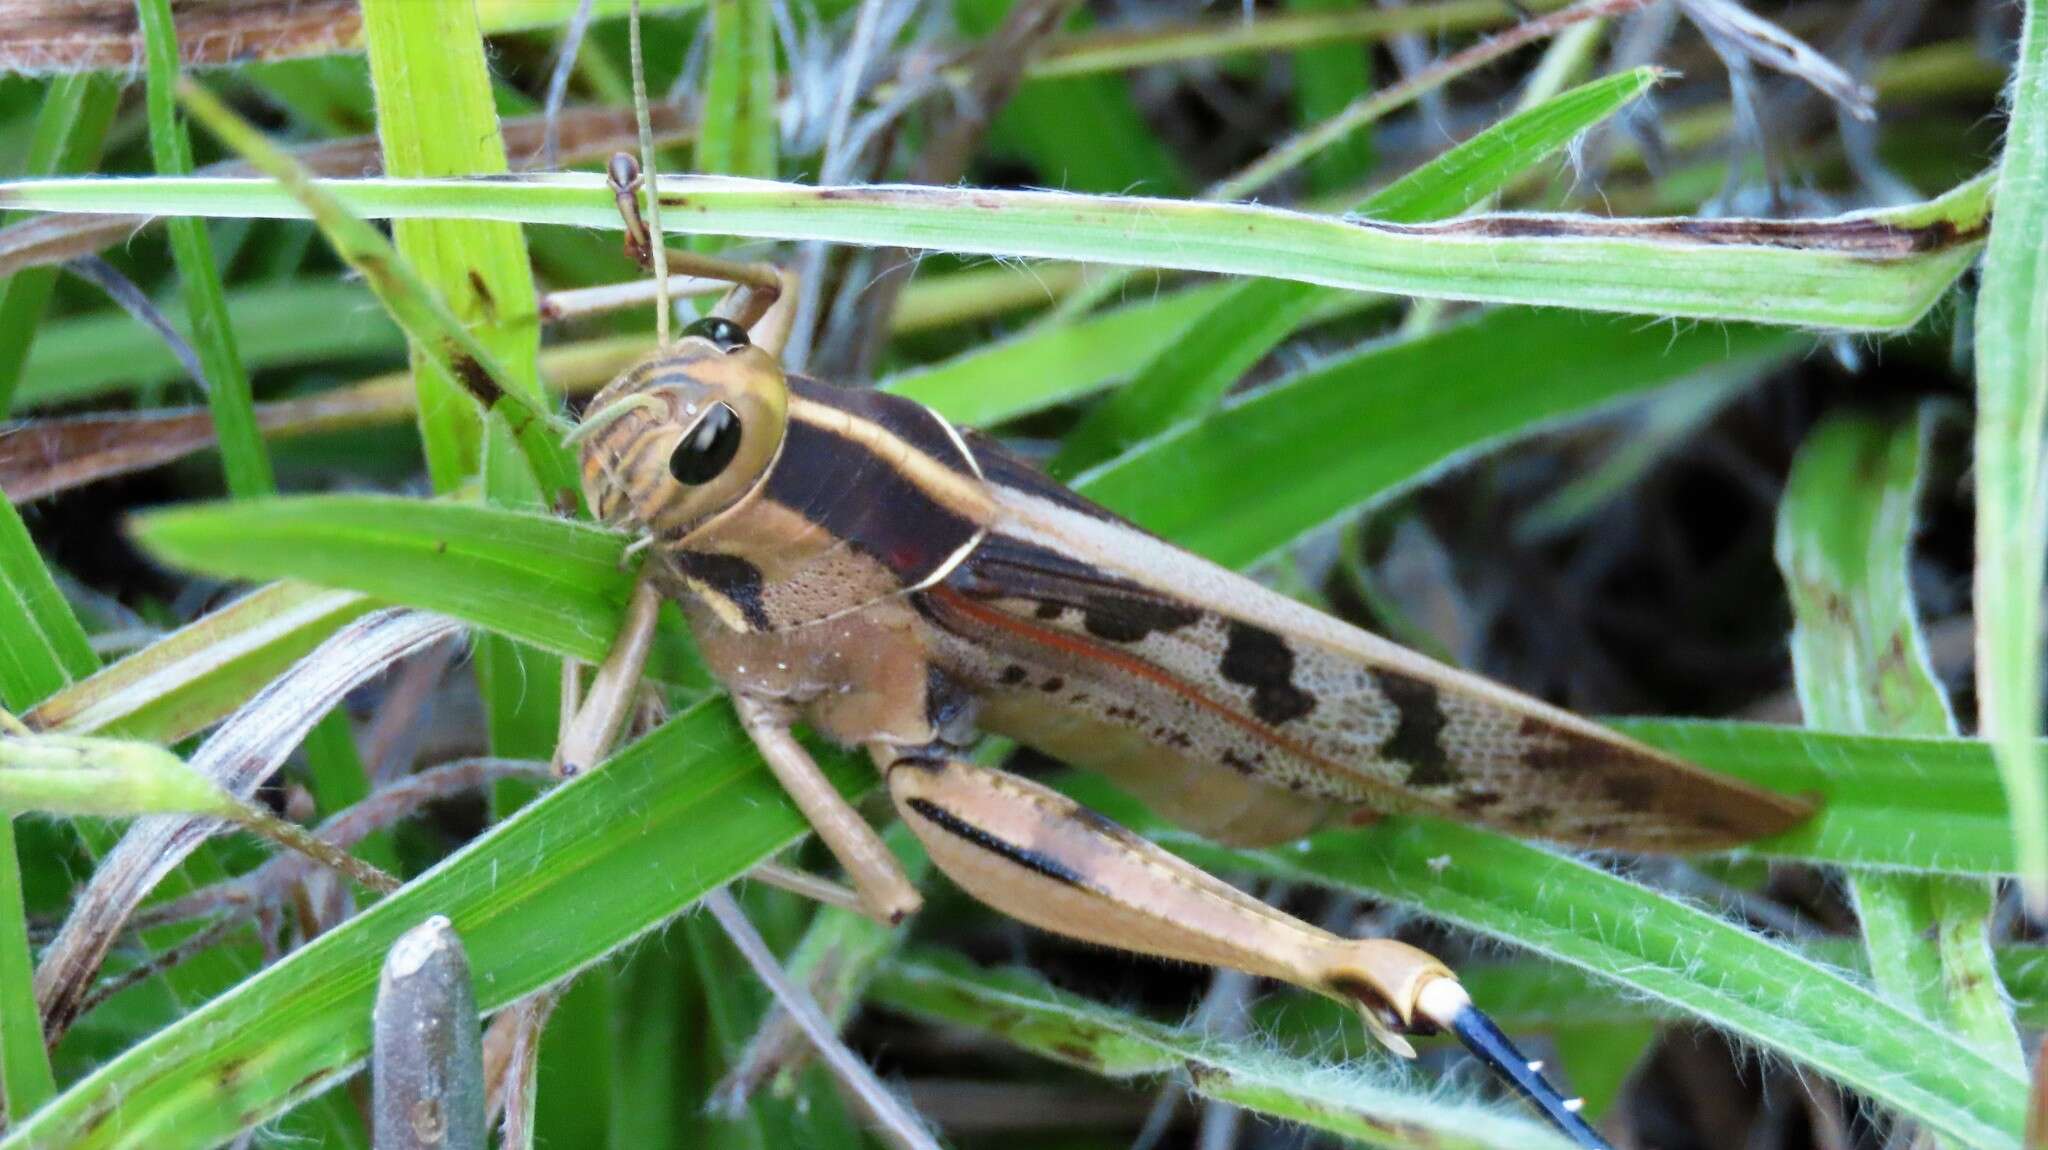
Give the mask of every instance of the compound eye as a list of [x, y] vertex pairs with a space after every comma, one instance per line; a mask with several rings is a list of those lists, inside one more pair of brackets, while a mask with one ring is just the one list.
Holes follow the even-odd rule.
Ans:
[[742, 436], [741, 422], [731, 407], [722, 402], [714, 405], [689, 431], [675, 449], [669, 461], [669, 472], [677, 482], [691, 486], [700, 486], [718, 477], [734, 458], [739, 448]]
[[714, 316], [697, 320], [684, 329], [683, 336], [699, 336], [707, 339], [725, 353], [750, 345], [746, 330], [732, 319]]

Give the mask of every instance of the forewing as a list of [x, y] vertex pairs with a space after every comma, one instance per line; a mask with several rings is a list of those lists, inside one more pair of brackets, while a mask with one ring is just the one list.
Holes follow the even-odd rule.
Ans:
[[[1223, 568], [1186, 554], [1038, 478], [1029, 483], [981, 456], [997, 487], [998, 523], [967, 563], [930, 596], [932, 615], [968, 649], [979, 647], [992, 726], [1025, 742], [1125, 778], [1144, 777], [1148, 799], [1177, 788], [1180, 801], [1161, 804], [1161, 813], [1206, 830], [1183, 812], [1246, 784], [1328, 808], [1433, 813], [1583, 846], [1670, 851], [1723, 848], [1790, 828], [1811, 812], [1799, 802], [1706, 772], [1548, 705], [1433, 661], [1294, 602]], [[1276, 831], [1308, 820], [1261, 816]]]

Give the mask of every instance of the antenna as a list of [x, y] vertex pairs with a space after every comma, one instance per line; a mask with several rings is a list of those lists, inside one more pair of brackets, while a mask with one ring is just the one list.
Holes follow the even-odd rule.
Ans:
[[658, 343], [665, 348], [670, 341], [670, 298], [668, 288], [668, 266], [664, 232], [662, 228], [657, 179], [657, 167], [645, 79], [641, 32], [641, 0], [631, 0], [629, 28], [633, 95], [647, 200], [647, 211], [651, 234], [649, 248], [656, 282], [657, 326]]

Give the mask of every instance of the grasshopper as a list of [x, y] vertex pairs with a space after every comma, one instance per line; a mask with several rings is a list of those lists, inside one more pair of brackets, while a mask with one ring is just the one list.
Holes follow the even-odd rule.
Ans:
[[[894, 924], [921, 902], [875, 830], [832, 788], [791, 730], [797, 722], [873, 758], [895, 807], [944, 874], [984, 903], [1036, 927], [1106, 947], [1268, 976], [1352, 1005], [1390, 1048], [1412, 1054], [1401, 1034], [1449, 1030], [1584, 1147], [1606, 1144], [1479, 1009], [1440, 960], [1398, 940], [1341, 938], [1270, 907], [1040, 784], [962, 758], [981, 731], [1109, 775], [1174, 823], [1227, 845], [1264, 846], [1386, 812], [1434, 814], [1574, 846], [1635, 851], [1711, 851], [1787, 830], [1812, 813], [1807, 804], [1704, 771], [1575, 716], [1367, 633], [1169, 544], [1058, 484], [993, 440], [902, 397], [832, 385], [786, 372], [779, 361], [796, 297], [789, 272], [670, 252], [686, 271], [735, 283], [716, 309], [599, 391], [573, 435], [592, 512], [637, 534], [647, 556], [625, 630], [563, 738], [561, 770], [586, 768], [615, 734], [661, 598], [676, 598], [754, 744], [843, 867], [866, 914]], [[636, 255], [659, 241], [638, 218], [639, 164], [622, 153], [610, 173]]]

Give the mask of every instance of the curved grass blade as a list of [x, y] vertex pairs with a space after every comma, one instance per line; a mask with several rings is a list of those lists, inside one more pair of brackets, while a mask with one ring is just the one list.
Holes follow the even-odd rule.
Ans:
[[[634, 576], [624, 557], [625, 536], [589, 525], [511, 509], [384, 496], [312, 496], [274, 501], [263, 508], [193, 507], [139, 519], [133, 528], [146, 545], [189, 566], [215, 566], [209, 556], [233, 552], [228, 562], [242, 578], [270, 578], [261, 572], [298, 570], [306, 580], [457, 617], [489, 631], [587, 662], [600, 663], [618, 629]], [[648, 673], [679, 685], [702, 689], [710, 682], [696, 663], [677, 617], [666, 611]]]
[[52, 695], [23, 716], [35, 729], [73, 734], [103, 734], [171, 744], [202, 730], [225, 716], [340, 627], [372, 609], [376, 604], [356, 593], [285, 583], [261, 588]]
[[[1095, 465], [1182, 419], [1198, 415], [1212, 407], [1241, 376], [1340, 292], [1333, 289], [1283, 280], [1256, 280], [1237, 285], [1148, 362], [1132, 381], [1101, 404], [1067, 437], [1049, 470], [1061, 476]], [[1594, 82], [1496, 124], [1367, 198], [1355, 209], [1359, 215], [1395, 223], [1415, 223], [1453, 215], [1482, 202], [1523, 172], [1646, 93], [1660, 79], [1657, 69], [1641, 68]]]
[[1423, 819], [1392, 819], [1369, 831], [1321, 835], [1287, 851], [1233, 852], [1169, 830], [1158, 837], [1201, 865], [1329, 886], [1425, 908], [1429, 914], [1586, 970], [1822, 1072], [1975, 1149], [2018, 1148], [2027, 1092], [2025, 1076], [1838, 974], [1729, 922], [1561, 854], [1472, 828]]
[[1820, 732], [1775, 725], [1712, 721], [1621, 719], [1609, 725], [1686, 760], [1781, 792], [1817, 798], [1821, 810], [1803, 827], [1745, 848], [1756, 855], [1874, 868], [1965, 875], [2007, 875], [2016, 867], [2009, 838], [1998, 831], [2009, 819], [1988, 744], [1969, 739], [1882, 737]]
[[[363, 24], [385, 172], [400, 177], [501, 174], [509, 170], [474, 8], [467, 5], [416, 4], [406, 0], [365, 0]], [[518, 225], [478, 220], [401, 220], [393, 230], [397, 253], [504, 370], [500, 383], [515, 389], [537, 409], [547, 403], [533, 367], [540, 340], [538, 327], [528, 320], [538, 309], [524, 237]], [[428, 350], [428, 338], [414, 333], [412, 356], [422, 435], [435, 491], [446, 494], [477, 473], [482, 450], [481, 421], [446, 356]]]
[[581, 508], [581, 494], [573, 463], [559, 441], [550, 417], [528, 397], [501, 361], [466, 328], [377, 231], [326, 192], [327, 184], [312, 179], [305, 169], [202, 88], [187, 82], [179, 94], [194, 116], [279, 183], [266, 186], [287, 190], [301, 210], [313, 218], [340, 256], [365, 279], [390, 314], [413, 339], [415, 347], [463, 385], [483, 408], [502, 418], [524, 452], [535, 477], [551, 499], [559, 495]]
[[[85, 171], [91, 169], [120, 100], [120, 87], [110, 77], [76, 76], [53, 79], [37, 116], [23, 175], [47, 175], [62, 171]], [[23, 367], [41, 333], [39, 327], [59, 270], [53, 268], [21, 268], [0, 285], [0, 418], [8, 414], [25, 374]]]
[[1633, 394], [1713, 368], [1756, 367], [1794, 353], [1806, 340], [1790, 333], [1743, 326], [1672, 331], [1598, 317], [1504, 309], [1417, 339], [1368, 346], [1230, 403], [1202, 419], [1180, 425], [1076, 480], [1075, 488], [1180, 545], [1234, 567], [1265, 557], [1309, 529], [1496, 445]]
[[[1913, 601], [1909, 572], [1925, 452], [1933, 411], [1924, 408], [1918, 418], [1891, 424], [1849, 414], [1829, 418], [1810, 434], [1793, 465], [1781, 507], [1775, 548], [1797, 619], [1791, 639], [1795, 679], [1806, 723], [1822, 729], [1937, 736], [1955, 733], [1945, 693], [1932, 670]], [[1987, 929], [1995, 891], [1983, 880], [1850, 872], [1848, 880], [1875, 983], [1886, 996], [1928, 1018], [1945, 1022], [2002, 1063], [2022, 1068], [2021, 1051], [1995, 975]]]
[[[436, 913], [449, 917], [470, 956], [481, 1011], [491, 1011], [567, 977], [665, 922], [706, 891], [730, 880], [801, 836], [807, 826], [757, 759], [725, 704], [715, 700], [680, 715], [606, 764], [551, 792], [397, 893], [130, 1049], [67, 1091], [0, 1141], [5, 1150], [61, 1145], [75, 1150], [200, 1148], [214, 1145], [335, 1084], [369, 1053], [372, 1006], [382, 956], [401, 934]], [[847, 755], [820, 757], [834, 781], [850, 793], [872, 784], [873, 772]]]
[[[268, 453], [256, 426], [250, 380], [233, 335], [212, 242], [203, 219], [179, 218], [167, 222], [171, 247], [204, 379], [200, 381], [212, 413], [228, 490], [240, 499], [275, 495], [276, 483]], [[146, 48], [148, 121], [152, 155], [159, 175], [189, 177], [194, 167], [186, 125], [177, 116], [174, 90], [179, 78], [179, 53], [170, 0], [138, 0], [138, 13]]]
[[2041, 594], [2048, 557], [2048, 491], [2044, 491], [2043, 433], [2048, 424], [2048, 187], [2040, 178], [2048, 166], [2048, 3], [2031, 0], [2026, 5], [2016, 76], [2009, 100], [2012, 112], [1998, 174], [2001, 209], [1989, 237], [1976, 312], [1977, 415], [1973, 467], [1977, 497], [1975, 574], [1976, 646], [1980, 729], [1993, 741], [2008, 792], [2023, 885], [2034, 912], [2048, 911], [2048, 767], [2035, 742], [2042, 723]]
[[[1596, 220], [1589, 217], [1482, 216], [1426, 227], [1385, 225], [1254, 205], [919, 186], [820, 187], [706, 176], [672, 176], [663, 182], [664, 224], [672, 232], [891, 246], [1273, 277], [1348, 289], [1442, 298], [1843, 330], [1893, 330], [1914, 324], [1975, 257], [1990, 208], [1990, 181], [1980, 177], [1924, 204], [1813, 221]], [[601, 177], [567, 174], [492, 181], [366, 179], [317, 182], [340, 205], [359, 215], [384, 218], [467, 217], [609, 229], [621, 226]], [[47, 180], [0, 183], [0, 207], [301, 219], [306, 209], [264, 180], [195, 179]]]
[[1559, 1150], [1572, 1145], [1544, 1124], [1479, 1101], [1431, 1090], [1377, 1058], [1382, 1076], [1356, 1065], [1343, 1068], [1303, 1061], [1152, 1021], [1059, 991], [1031, 973], [982, 969], [943, 952], [919, 950], [887, 962], [871, 987], [870, 1002], [927, 1019], [990, 1033], [1031, 1052], [1116, 1079], [1167, 1076], [1182, 1079], [1197, 1096], [1242, 1106], [1254, 1112], [1392, 1150]]

